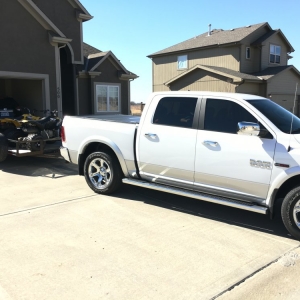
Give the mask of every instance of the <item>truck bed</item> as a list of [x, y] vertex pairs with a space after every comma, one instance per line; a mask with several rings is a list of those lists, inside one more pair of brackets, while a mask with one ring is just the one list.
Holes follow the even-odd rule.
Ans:
[[78, 118], [85, 119], [98, 120], [112, 122], [124, 123], [139, 124], [140, 120], [140, 116], [124, 115], [119, 114], [117, 115], [113, 114], [115, 115], [90, 115], [78, 116]]

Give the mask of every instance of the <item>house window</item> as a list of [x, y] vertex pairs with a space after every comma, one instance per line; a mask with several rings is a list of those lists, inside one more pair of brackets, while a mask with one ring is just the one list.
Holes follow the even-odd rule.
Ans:
[[120, 109], [120, 87], [117, 85], [107, 85], [97, 84], [96, 87], [96, 112], [118, 112]]
[[270, 63], [280, 64], [281, 47], [280, 46], [272, 45], [271, 43], [270, 48]]
[[246, 47], [246, 59], [250, 59], [251, 58], [251, 54], [250, 47]]
[[187, 55], [180, 55], [182, 56], [178, 56], [178, 69], [187, 69]]

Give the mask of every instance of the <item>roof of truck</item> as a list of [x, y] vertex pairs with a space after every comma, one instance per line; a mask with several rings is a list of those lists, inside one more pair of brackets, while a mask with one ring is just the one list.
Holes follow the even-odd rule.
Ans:
[[202, 96], [207, 97], [205, 96], [214, 97], [221, 97], [232, 98], [242, 100], [248, 100], [267, 99], [263, 97], [255, 95], [238, 93], [217, 92], [203, 91], [170, 91], [166, 92], [156, 92], [152, 93], [152, 97], [151, 98], [156, 95], [160, 95], [179, 96], [193, 96], [200, 97]]

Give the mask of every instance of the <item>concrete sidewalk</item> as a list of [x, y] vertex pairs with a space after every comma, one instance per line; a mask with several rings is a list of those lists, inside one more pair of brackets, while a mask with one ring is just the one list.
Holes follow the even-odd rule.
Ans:
[[[194, 299], [257, 299], [261, 295], [281, 296], [284, 300], [298, 292], [294, 275], [299, 277], [299, 242], [292, 239], [280, 228], [279, 235], [272, 232], [272, 225], [266, 217], [247, 212], [175, 196], [128, 186], [124, 186], [122, 190], [113, 196], [101, 196], [93, 193], [88, 187], [83, 177], [78, 177], [76, 167], [56, 158], [10, 158], [0, 166], [0, 182], [1, 190], [0, 213], [1, 242], [0, 253], [0, 299]], [[283, 258], [277, 263], [274, 262], [284, 255], [295, 263], [292, 267], [284, 267]], [[268, 288], [263, 295], [258, 291], [264, 286]], [[283, 278], [289, 278], [284, 288], [282, 282]], [[274, 284], [267, 286], [270, 277]], [[233, 290], [227, 290], [238, 284]], [[275, 291], [272, 295], [270, 289]]]
[[236, 287], [216, 298], [220, 300], [229, 300], [227, 299], [236, 300], [242, 299], [257, 300], [268, 300], [270, 299], [275, 300], [279, 299], [296, 300], [300, 299], [300, 288], [298, 282], [300, 275], [300, 248], [298, 248], [285, 254], [272, 264], [250, 277]]

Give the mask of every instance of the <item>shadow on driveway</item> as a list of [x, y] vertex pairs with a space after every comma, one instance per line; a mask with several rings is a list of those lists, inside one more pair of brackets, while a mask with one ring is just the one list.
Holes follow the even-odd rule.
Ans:
[[3, 172], [20, 175], [27, 176], [32, 176], [36, 177], [38, 176], [49, 177], [55, 179], [67, 176], [71, 176], [78, 175], [77, 165], [66, 163], [62, 157], [60, 157], [58, 153], [53, 154], [49, 154], [39, 157], [20, 157], [8, 156], [6, 160], [0, 163], [0, 170]]
[[[274, 220], [270, 220], [269, 215], [263, 215], [234, 208], [175, 195], [138, 187], [127, 185], [123, 185], [121, 190], [112, 195], [126, 200], [143, 201], [145, 204], [152, 205], [185, 213], [233, 225], [283, 237], [293, 239], [289, 234], [283, 225], [280, 214], [280, 208], [276, 207]], [[17, 157], [9, 156], [4, 162], [0, 163], [0, 171], [13, 174], [28, 176], [38, 176], [47, 177], [55, 179], [67, 176], [71, 176], [78, 175], [77, 165], [67, 163], [57, 154], [55, 155], [46, 155], [42, 157]], [[84, 177], [81, 178], [84, 182]]]
[[144, 201], [145, 204], [158, 206], [167, 209], [169, 209], [196, 216], [213, 220], [262, 232], [291, 239], [294, 239], [285, 228], [280, 216], [280, 207], [276, 207], [275, 212], [275, 218], [271, 221], [269, 216], [243, 210], [207, 202], [170, 194], [148, 189], [127, 185], [123, 185], [121, 190], [114, 195], [120, 198], [137, 201]]

